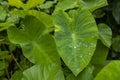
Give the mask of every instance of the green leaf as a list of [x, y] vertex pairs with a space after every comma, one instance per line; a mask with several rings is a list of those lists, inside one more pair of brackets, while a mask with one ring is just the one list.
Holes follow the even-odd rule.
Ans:
[[66, 80], [77, 80], [77, 78], [73, 75], [75, 74], [69, 74], [66, 78]]
[[110, 28], [108, 27], [110, 26], [105, 25], [107, 24], [101, 23], [97, 25], [99, 26], [98, 27], [99, 35], [100, 39], [105, 46], [110, 47], [110, 46], [112, 42], [112, 32]]
[[8, 0], [9, 4], [9, 5], [14, 6], [18, 8], [24, 8], [25, 6], [25, 4], [20, 0]]
[[93, 80], [93, 73], [94, 67], [91, 65], [89, 65], [79, 74], [78, 75], [76, 78], [73, 74], [69, 74], [66, 78], [66, 80]]
[[103, 64], [105, 61], [107, 57], [109, 50], [109, 48], [102, 44], [102, 42], [98, 40], [96, 49], [91, 61], [92, 64], [97, 65], [103, 65]]
[[109, 48], [104, 45], [103, 44], [100, 40], [98, 40], [96, 49], [91, 61], [91, 64], [94, 65], [95, 68], [93, 73], [95, 77], [97, 73], [103, 68], [103, 64], [104, 64], [108, 55], [109, 49]]
[[50, 64], [52, 65], [35, 65], [32, 67], [28, 69], [23, 72], [23, 76], [22, 80], [65, 80], [64, 77], [64, 76], [60, 67], [54, 64]]
[[82, 5], [86, 7], [92, 12], [97, 9], [108, 5], [107, 0], [81, 0], [79, 1], [83, 4]]
[[120, 0], [115, 0], [113, 4], [112, 11], [112, 13], [117, 23], [120, 24]]
[[51, 35], [49, 35], [47, 30], [44, 24], [41, 22], [36, 18], [32, 16], [26, 16], [23, 22], [24, 27], [21, 27], [24, 29], [19, 29], [15, 27], [10, 27], [8, 30], [8, 36], [11, 42], [16, 44], [20, 44], [21, 47], [24, 55], [26, 57], [32, 62], [35, 63], [46, 64], [55, 63], [60, 64], [59, 56], [57, 52], [54, 40]]
[[114, 51], [119, 52], [120, 52], [120, 35], [116, 36], [115, 38], [113, 38], [112, 42], [113, 40], [112, 44], [112, 47]]
[[105, 79], [110, 80], [120, 80], [120, 68], [119, 70], [120, 65], [120, 61], [118, 60], [114, 61], [112, 61], [100, 71], [97, 75], [94, 80], [107, 80]]
[[11, 13], [23, 18], [27, 15], [31, 15], [36, 17], [38, 19], [45, 25], [48, 27], [52, 27], [53, 25], [53, 21], [51, 16], [43, 12], [38, 11], [34, 10], [25, 10], [27, 11], [21, 10], [13, 10]]
[[58, 0], [53, 0], [55, 1], [45, 1], [47, 2], [36, 7], [43, 9], [48, 9], [52, 7], [57, 1]]
[[10, 80], [21, 80], [21, 79], [23, 75], [22, 71], [16, 71], [12, 76]]
[[9, 15], [11, 16], [7, 18], [6, 22], [4, 22], [0, 23], [0, 31], [2, 31], [9, 28], [10, 26], [14, 26], [15, 23], [16, 25], [19, 21], [19, 17], [15, 15]]
[[5, 23], [0, 23], [0, 31], [2, 31], [9, 28], [10, 26], [15, 25], [11, 22], [3, 22]]
[[8, 0], [10, 5], [12, 6], [16, 6], [18, 8], [29, 9], [34, 7], [38, 5], [38, 4], [42, 4], [45, 0], [28, 0], [26, 4], [25, 4], [20, 0]]
[[58, 5], [57, 3], [56, 9], [66, 10], [72, 8], [76, 7], [77, 5], [77, 0], [59, 0]]
[[103, 18], [105, 15], [105, 13], [103, 9], [98, 9], [93, 12], [93, 16], [96, 18]]
[[7, 13], [6, 15], [6, 12], [2, 6], [0, 6], [0, 21], [4, 21], [6, 17]]
[[84, 70], [77, 76], [77, 80], [93, 80], [93, 73], [94, 67], [91, 65], [88, 66], [84, 69], [86, 70]]
[[38, 4], [42, 4], [45, 0], [28, 0], [26, 5], [26, 9], [29, 9], [38, 5]]
[[59, 54], [62, 58], [65, 63], [75, 75], [78, 75], [88, 64], [91, 59], [92, 56], [95, 50], [97, 41], [98, 33], [97, 27], [94, 19], [91, 13], [85, 8], [80, 8], [75, 12], [74, 17], [70, 17], [67, 13], [62, 11], [63, 10], [57, 11], [55, 12], [53, 16], [54, 22], [55, 28], [56, 26], [55, 33], [55, 39]]

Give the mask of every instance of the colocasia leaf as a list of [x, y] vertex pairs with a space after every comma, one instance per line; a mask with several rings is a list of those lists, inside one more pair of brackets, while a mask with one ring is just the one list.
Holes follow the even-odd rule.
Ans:
[[54, 24], [56, 28], [55, 31], [55, 39], [59, 54], [62, 58], [65, 63], [71, 70], [75, 75], [78, 75], [88, 64], [91, 59], [92, 56], [95, 50], [98, 36], [98, 32], [96, 24], [94, 19], [92, 15], [86, 8], [82, 7], [76, 11], [72, 17], [71, 17], [65, 12], [61, 10], [56, 11], [53, 15]]
[[45, 65], [47, 66], [41, 65], [35, 65], [32, 67], [28, 69], [23, 72], [23, 76], [22, 80], [65, 80], [64, 77], [64, 76], [59, 66], [57, 66], [54, 64], [50, 65]]
[[111, 62], [102, 69], [97, 75], [94, 80], [120, 80], [120, 68], [119, 70], [120, 65], [120, 61], [118, 60], [114, 61]]
[[82, 5], [86, 7], [92, 12], [97, 9], [108, 5], [107, 0], [81, 0], [79, 1], [83, 4]]
[[47, 30], [44, 24], [34, 17], [32, 16], [26, 16], [23, 22], [24, 27], [23, 25], [22, 29], [19, 29], [15, 27], [10, 27], [8, 30], [8, 36], [11, 42], [16, 44], [20, 44], [21, 47], [23, 52], [24, 56], [28, 58], [31, 62], [39, 64], [46, 64], [55, 63], [60, 64], [59, 56], [58, 55], [55, 44], [54, 40], [51, 35], [49, 35]]

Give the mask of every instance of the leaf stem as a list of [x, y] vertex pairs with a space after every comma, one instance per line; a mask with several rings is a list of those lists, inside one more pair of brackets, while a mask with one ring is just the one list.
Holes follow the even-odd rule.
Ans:
[[11, 55], [13, 58], [15, 62], [21, 71], [23, 71], [22, 67], [20, 65], [17, 61], [12, 52]]
[[8, 72], [8, 69], [6, 67], [5, 71], [8, 79], [10, 79], [10, 76]]

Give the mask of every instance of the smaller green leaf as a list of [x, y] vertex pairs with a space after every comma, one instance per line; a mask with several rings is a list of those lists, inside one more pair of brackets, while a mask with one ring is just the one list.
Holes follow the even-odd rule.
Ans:
[[22, 71], [16, 71], [12, 76], [10, 80], [21, 80], [21, 79], [23, 75]]
[[93, 73], [94, 75], [94, 76], [103, 68], [103, 64], [104, 64], [108, 55], [109, 49], [109, 48], [104, 45], [103, 44], [100, 40], [98, 40], [96, 49], [91, 61], [91, 64], [94, 65], [95, 68]]
[[19, 23], [19, 17], [18, 16], [13, 14], [8, 14], [11, 15], [7, 18], [6, 22], [9, 22], [15, 24]]
[[82, 5], [86, 7], [92, 12], [97, 9], [108, 5], [107, 0], [81, 0], [79, 1], [83, 4]]
[[21, 10], [14, 10], [10, 13], [16, 15], [20, 17], [25, 18], [26, 15], [30, 15], [34, 16], [38, 19], [45, 25], [48, 27], [52, 27], [53, 25], [53, 21], [51, 16], [43, 12], [38, 11], [34, 10], [25, 10], [27, 11]]
[[108, 27], [110, 26], [105, 25], [107, 24], [101, 23], [99, 24], [98, 25], [99, 37], [102, 42], [105, 46], [110, 47], [110, 46], [112, 42], [112, 32], [110, 28]]
[[0, 6], [0, 21], [4, 21], [6, 17], [7, 13], [6, 12], [2, 6]]
[[112, 13], [117, 23], [120, 24], [120, 0], [114, 0], [112, 11]]
[[87, 66], [77, 77], [77, 80], [93, 80], [93, 73], [92, 75], [94, 68], [92, 65]]
[[114, 60], [116, 61], [112, 61], [101, 70], [97, 75], [94, 80], [120, 80], [120, 61], [118, 60]]
[[9, 5], [14, 6], [18, 8], [24, 8], [25, 6], [25, 4], [20, 0], [8, 0], [9, 4]]
[[118, 36], [116, 36], [115, 39], [114, 37], [112, 41], [114, 41], [112, 43], [112, 47], [114, 51], [119, 52], [120, 52], [120, 35]]
[[59, 0], [58, 5], [57, 3], [56, 9], [66, 10], [69, 9], [73, 8], [77, 6], [77, 0]]
[[12, 6], [16, 6], [18, 8], [29, 9], [34, 7], [38, 5], [38, 4], [42, 4], [45, 0], [28, 0], [26, 4], [25, 4], [20, 0], [8, 0], [10, 5]]
[[28, 0], [25, 7], [27, 9], [29, 9], [38, 5], [38, 4], [42, 4], [45, 0]]
[[92, 58], [91, 63], [95, 65], [102, 65], [105, 61], [107, 57], [109, 50], [109, 48], [102, 44], [103, 43], [99, 40], [98, 40], [96, 49]]
[[55, 1], [45, 1], [47, 2], [36, 7], [43, 9], [47, 9], [53, 6], [57, 1], [58, 0], [53, 0]]
[[0, 23], [0, 31], [2, 31], [9, 28], [11, 26], [15, 26], [13, 25], [19, 22], [19, 17], [15, 15], [12, 15], [12, 14], [7, 18], [6, 22]]
[[101, 9], [97, 9], [99, 10], [95, 10], [93, 13], [93, 16], [96, 18], [101, 18], [105, 16], [105, 12]]
[[60, 67], [55, 64], [51, 64], [49, 65], [35, 65], [32, 67], [24, 71], [23, 74], [22, 80], [64, 80], [64, 76], [62, 71]]

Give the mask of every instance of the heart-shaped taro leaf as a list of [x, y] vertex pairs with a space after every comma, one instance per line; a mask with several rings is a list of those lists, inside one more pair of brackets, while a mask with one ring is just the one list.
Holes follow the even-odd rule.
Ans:
[[24, 26], [23, 29], [19, 29], [15, 27], [10, 27], [8, 30], [8, 36], [11, 42], [12, 42], [16, 44], [20, 44], [21, 47], [23, 52], [24, 56], [30, 60], [31, 62], [36, 63], [44, 64], [55, 63], [60, 64], [59, 56], [57, 52], [54, 40], [51, 35], [49, 35], [46, 28], [44, 24], [39, 21], [39, 20], [32, 16], [26, 16], [23, 22]]
[[75, 75], [79, 75], [77, 74], [82, 71], [88, 64], [90, 61], [93, 54], [95, 50], [98, 36], [98, 30], [94, 19], [92, 15], [89, 11], [89, 10], [83, 7], [79, 9], [70, 17], [66, 12], [65, 12], [61, 10], [54, 12], [53, 16], [54, 24], [56, 28], [55, 33], [55, 39], [59, 54], [62, 58], [65, 63], [71, 70]]

